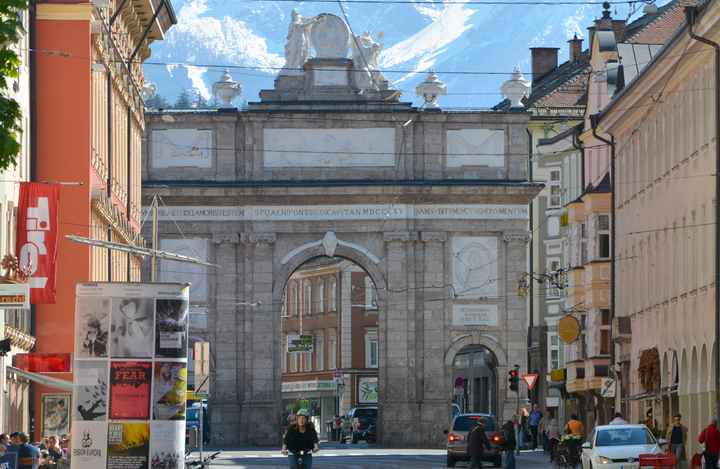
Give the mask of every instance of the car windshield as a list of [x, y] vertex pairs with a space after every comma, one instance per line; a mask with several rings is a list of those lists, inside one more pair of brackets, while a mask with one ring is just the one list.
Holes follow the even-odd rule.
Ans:
[[637, 427], [635, 428], [628, 428], [606, 429], [599, 430], [596, 440], [596, 446], [621, 446], [644, 445], [651, 445], [657, 443], [652, 435], [646, 428]]
[[484, 425], [485, 431], [495, 431], [495, 422], [492, 417], [486, 416], [468, 415], [470, 416], [459, 416], [454, 420], [453, 430], [458, 431], [470, 431], [477, 425], [478, 421], [482, 421]]

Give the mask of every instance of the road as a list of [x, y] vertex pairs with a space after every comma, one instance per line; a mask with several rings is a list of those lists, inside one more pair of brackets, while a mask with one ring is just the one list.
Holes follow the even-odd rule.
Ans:
[[[400, 468], [428, 469], [445, 468], [445, 451], [432, 449], [383, 449], [360, 444], [352, 447], [324, 445], [322, 450], [313, 459], [313, 469], [347, 469]], [[285, 458], [278, 451], [258, 448], [226, 451], [210, 466], [225, 469], [244, 469], [248, 468], [279, 469], [287, 469], [288, 465]], [[542, 452], [523, 452], [517, 457], [516, 469], [551, 469], [551, 465], [547, 463], [547, 459]], [[468, 467], [467, 463], [457, 463], [457, 468]], [[484, 467], [491, 467], [490, 463], [485, 463]]]

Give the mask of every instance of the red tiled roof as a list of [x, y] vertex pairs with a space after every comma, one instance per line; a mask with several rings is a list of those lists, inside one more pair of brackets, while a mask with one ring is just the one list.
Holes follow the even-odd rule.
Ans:
[[546, 95], [538, 99], [534, 104], [536, 107], [568, 107], [579, 106], [585, 104], [585, 98], [587, 90], [588, 73], [590, 73], [591, 67], [587, 66], [578, 74], [572, 77]]
[[685, 20], [683, 8], [679, 5], [675, 4], [661, 15], [655, 19], [636, 33], [627, 39], [627, 42], [638, 44], [665, 44], [683, 24]]

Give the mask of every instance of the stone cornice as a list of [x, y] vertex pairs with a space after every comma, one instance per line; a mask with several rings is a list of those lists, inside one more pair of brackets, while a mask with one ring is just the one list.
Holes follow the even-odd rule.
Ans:
[[383, 233], [383, 237], [384, 241], [388, 243], [393, 242], [399, 242], [404, 243], [409, 242], [413, 242], [418, 240], [418, 233], [413, 231], [398, 231], [394, 232], [387, 232]]
[[433, 242], [443, 242], [447, 241], [448, 236], [446, 232], [429, 231], [427, 232], [421, 232], [421, 240], [426, 243]]
[[240, 235], [237, 233], [213, 233], [212, 240], [214, 244], [236, 244], [240, 243]]

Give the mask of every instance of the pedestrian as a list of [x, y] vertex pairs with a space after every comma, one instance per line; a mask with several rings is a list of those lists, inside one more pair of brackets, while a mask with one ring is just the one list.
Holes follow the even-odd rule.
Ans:
[[542, 412], [537, 404], [534, 404], [531, 412], [528, 417], [528, 425], [530, 430], [532, 442], [532, 449], [535, 450], [537, 449], [539, 433], [539, 429], [543, 416]]
[[623, 417], [622, 413], [618, 412], [616, 412], [613, 419], [609, 422], [609, 425], [625, 425], [629, 423], [623, 418]]
[[705, 468], [717, 468], [718, 456], [720, 453], [720, 432], [717, 427], [717, 419], [713, 417], [710, 421], [710, 423], [700, 434], [697, 441], [705, 445], [703, 456], [705, 460]]
[[16, 453], [18, 454], [17, 463], [17, 469], [37, 469], [40, 462], [40, 450], [34, 446], [33, 446], [28, 443], [29, 439], [28, 435], [23, 432], [17, 432], [15, 438], [18, 443], [14, 444]]
[[55, 435], [51, 435], [48, 439], [47, 447], [46, 449], [48, 453], [51, 460], [56, 463], [63, 458], [63, 450], [60, 445], [60, 438]]
[[515, 452], [516, 448], [515, 427], [513, 420], [509, 420], [502, 426], [503, 447], [505, 456], [503, 469], [515, 469]]
[[554, 413], [555, 412], [549, 412], [549, 417], [546, 423], [546, 419], [543, 419], [545, 433], [547, 437], [548, 443], [548, 449], [550, 456], [551, 463], [554, 459], [554, 455], [555, 449], [557, 445], [560, 440], [560, 430], [559, 423]]
[[681, 414], [674, 415], [672, 424], [667, 431], [666, 438], [669, 442], [672, 453], [675, 455], [679, 467], [684, 465], [685, 460], [686, 462], [686, 456], [685, 449], [687, 441], [688, 428], [681, 423]]
[[526, 435], [527, 437], [527, 411], [523, 408], [520, 412], [518, 427], [518, 447], [517, 454], [519, 454], [520, 450], [524, 449], [527, 440]]
[[471, 431], [468, 436], [468, 452], [471, 458], [469, 468], [471, 469], [475, 468], [480, 469], [482, 468], [482, 460], [486, 449], [490, 450], [490, 444], [485, 433], [485, 428], [483, 420], [478, 420], [476, 426]]
[[318, 436], [313, 424], [309, 419], [309, 412], [305, 409], [300, 409], [297, 413], [295, 422], [288, 427], [283, 440], [282, 454], [287, 455], [290, 469], [297, 469], [297, 460], [302, 458], [304, 469], [312, 469], [312, 452], [317, 452], [319, 449], [319, 441]]

